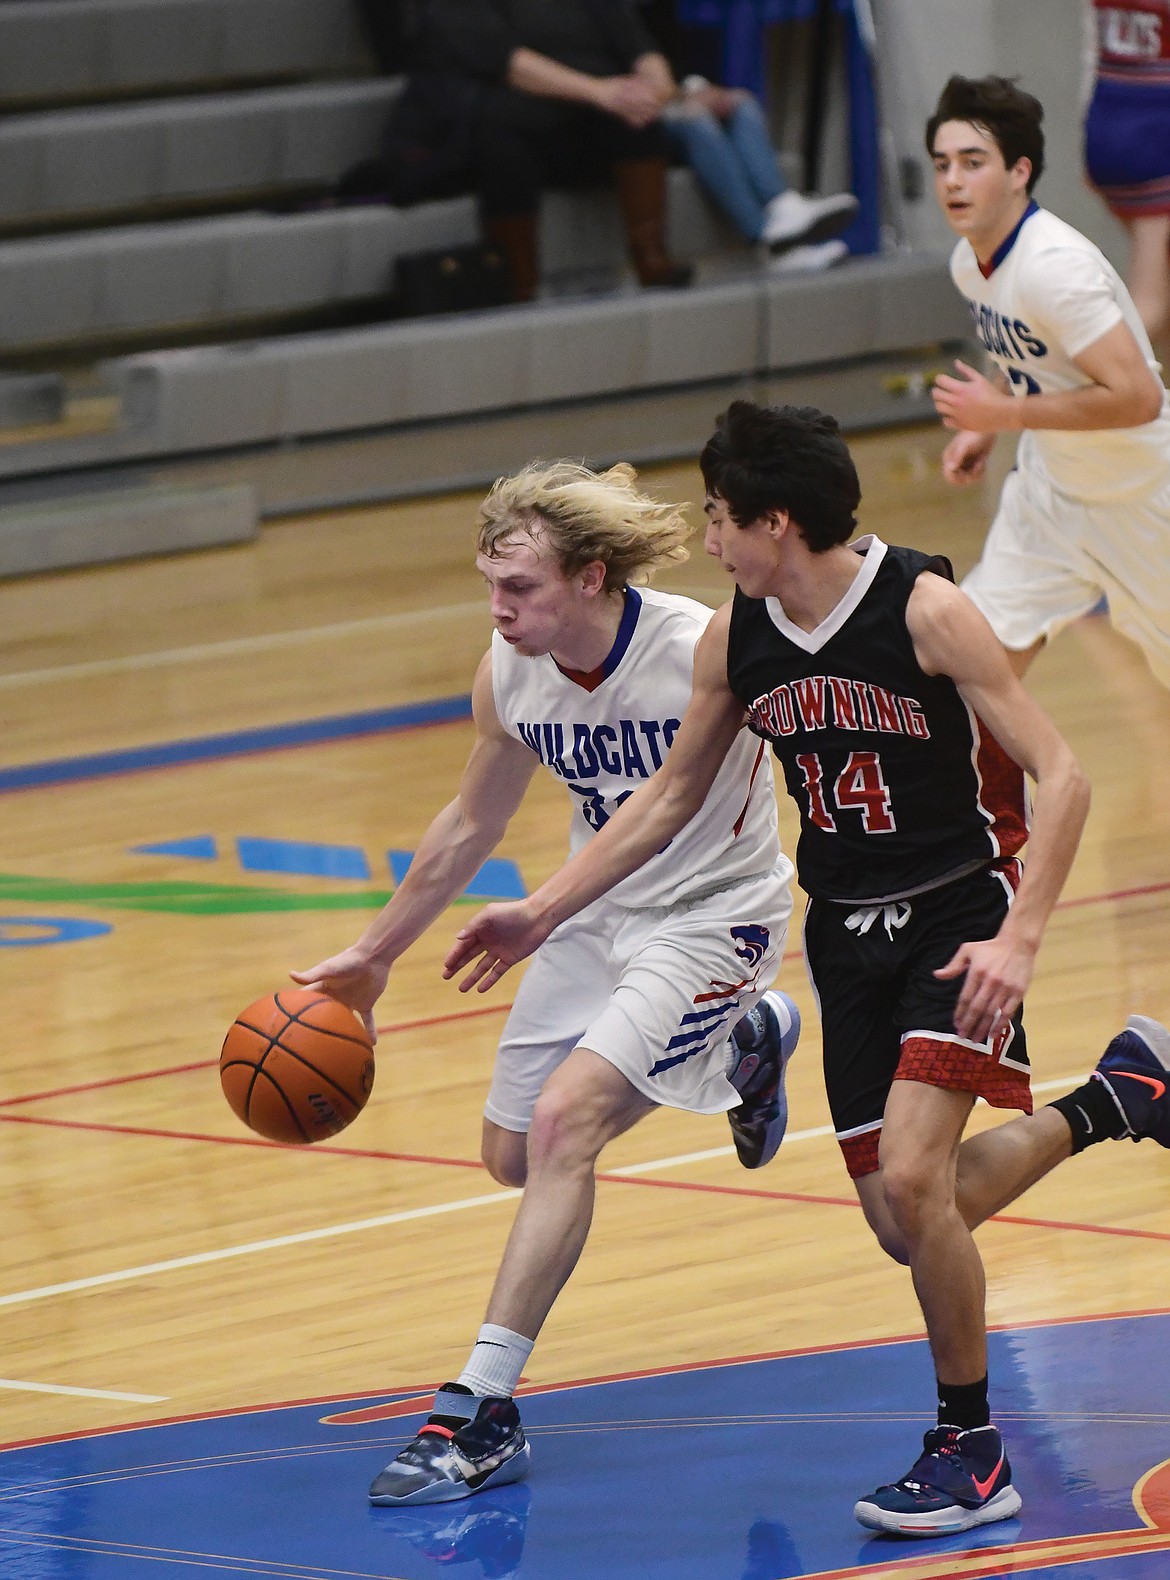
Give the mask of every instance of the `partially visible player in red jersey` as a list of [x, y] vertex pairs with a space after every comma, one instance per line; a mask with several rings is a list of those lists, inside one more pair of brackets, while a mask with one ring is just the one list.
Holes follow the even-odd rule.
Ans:
[[[945, 562], [868, 537], [850, 543], [860, 491], [852, 460], [832, 418], [810, 408], [761, 408], [733, 403], [700, 458], [708, 496], [707, 549], [737, 581], [735, 600], [716, 614], [697, 647], [693, 697], [663, 768], [625, 803], [590, 845], [524, 902], [487, 908], [463, 930], [447, 962], [448, 975], [475, 961], [462, 986], [489, 985], [560, 923], [662, 847], [693, 815], [743, 722], [771, 742], [802, 818], [796, 870], [809, 897], [804, 952], [821, 1009], [826, 1083], [837, 1134], [867, 1219], [884, 1250], [911, 1269], [938, 1375], [938, 1421], [911, 1471], [856, 1504], [863, 1525], [910, 1537], [948, 1534], [1013, 1516], [1021, 1506], [999, 1430], [990, 1424], [983, 1266], [970, 1231], [1071, 1155], [1105, 1138], [1148, 1137], [1170, 1147], [1170, 1030], [1134, 1015], [1082, 1087], [1033, 1114], [1021, 1006], [1048, 917], [1070, 869], [1088, 808], [1088, 786], [1067, 743], [1019, 682], [987, 621], [948, 577]], [[962, 1138], [977, 1096], [1024, 1115], [966, 1140]], [[1027, 871], [1015, 859], [1025, 834], [1023, 769], [1036, 782]]]
[[1131, 246], [1126, 284], [1153, 344], [1164, 356], [1170, 345], [1170, 0], [1128, 0], [1123, 4], [1094, 0], [1089, 8], [1094, 79], [1085, 125], [1085, 161], [1087, 173], [1112, 212], [1126, 228]]

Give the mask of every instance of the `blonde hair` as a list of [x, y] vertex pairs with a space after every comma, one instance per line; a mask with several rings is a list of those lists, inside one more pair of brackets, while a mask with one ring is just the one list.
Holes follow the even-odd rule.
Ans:
[[600, 474], [575, 461], [533, 462], [514, 475], [498, 479], [481, 505], [477, 545], [480, 553], [496, 558], [504, 541], [523, 532], [546, 540], [559, 559], [562, 572], [568, 576], [597, 560], [606, 565], [605, 591], [614, 591], [636, 581], [645, 581], [661, 566], [680, 563], [689, 557], [685, 542], [691, 531], [680, 507], [658, 501], [635, 489], [635, 468], [623, 462]]

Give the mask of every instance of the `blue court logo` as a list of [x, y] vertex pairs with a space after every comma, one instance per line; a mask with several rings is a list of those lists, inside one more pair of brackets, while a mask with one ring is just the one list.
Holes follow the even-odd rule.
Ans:
[[33, 947], [70, 942], [101, 936], [112, 932], [112, 925], [103, 922], [76, 918], [19, 916], [0, 916], [0, 948]]

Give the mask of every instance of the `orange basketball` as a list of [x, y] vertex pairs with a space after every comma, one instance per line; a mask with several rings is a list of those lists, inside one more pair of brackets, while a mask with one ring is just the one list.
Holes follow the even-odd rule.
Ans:
[[335, 1135], [351, 1123], [365, 1105], [371, 1093], [375, 1069], [371, 1041], [363, 1025], [348, 1007], [317, 990], [283, 989], [252, 1004], [239, 1015], [227, 1033], [220, 1056], [220, 1081], [231, 1108], [250, 1128], [270, 1140], [290, 1144], [310, 1143]]

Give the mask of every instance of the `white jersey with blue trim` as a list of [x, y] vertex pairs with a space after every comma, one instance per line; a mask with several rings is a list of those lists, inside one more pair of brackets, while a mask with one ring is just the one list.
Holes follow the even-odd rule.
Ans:
[[[526, 744], [565, 787], [572, 803], [570, 853], [580, 850], [620, 804], [661, 766], [691, 697], [695, 645], [712, 616], [712, 610], [692, 599], [647, 588], [630, 589], [616, 641], [605, 663], [588, 676], [572, 679], [550, 656], [530, 657], [518, 654], [496, 633], [492, 646], [492, 678], [496, 710], [503, 728]], [[609, 899], [630, 908], [669, 906], [712, 891], [738, 879], [770, 872], [781, 859], [771, 763], [764, 744], [744, 727], [735, 740], [700, 811], [665, 848], [609, 891]]]
[[[968, 303], [979, 340], [1010, 381], [1014, 396], [1078, 390], [1092, 383], [1073, 360], [1122, 320], [1128, 325], [1156, 377], [1160, 370], [1147, 334], [1124, 283], [1100, 250], [1071, 226], [1033, 203], [993, 257], [990, 274], [984, 275], [969, 240], [960, 240], [951, 257], [952, 277]], [[1020, 436], [1019, 464], [1042, 468], [1055, 488], [1085, 501], [1113, 500], [1149, 493], [1170, 484], [1170, 401], [1165, 398], [1160, 416], [1138, 427], [1084, 431], [1028, 429]]]

